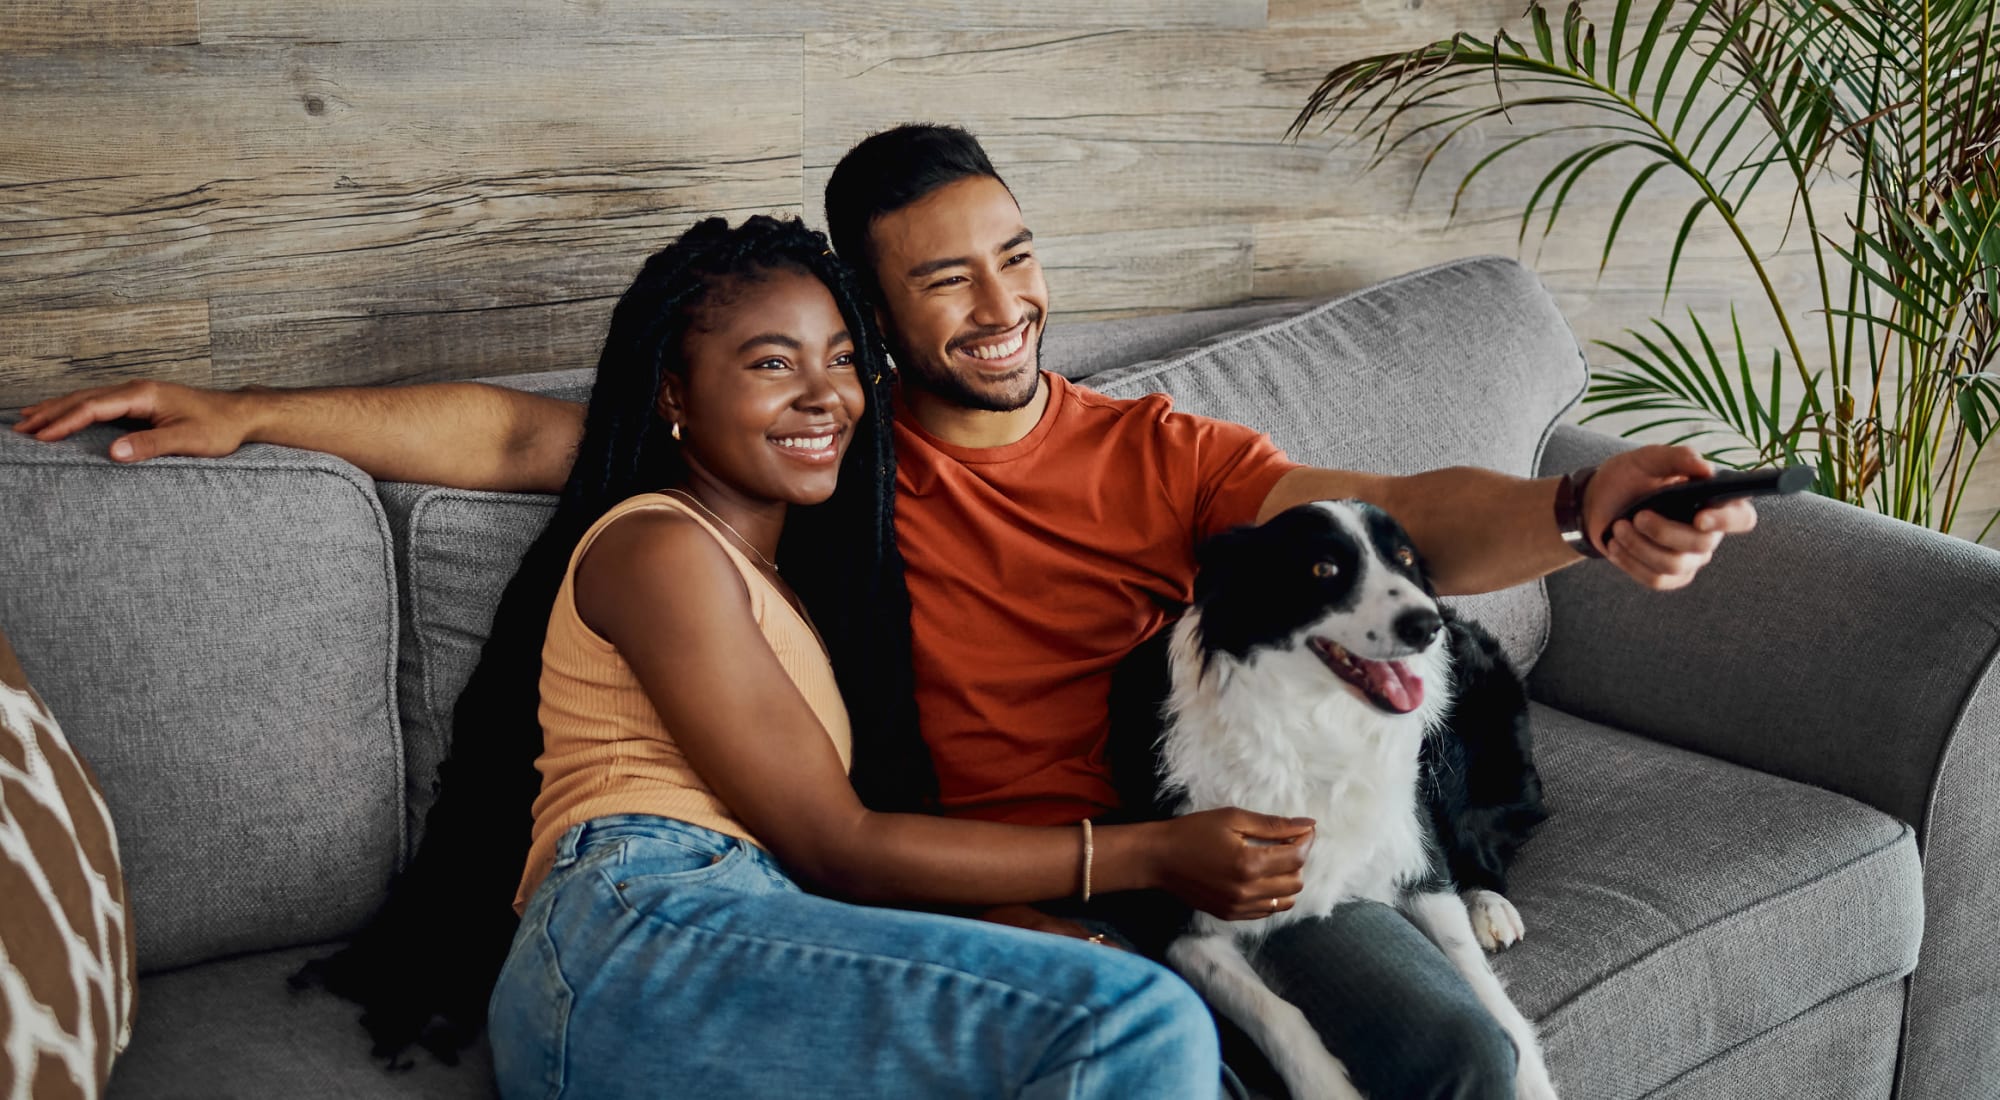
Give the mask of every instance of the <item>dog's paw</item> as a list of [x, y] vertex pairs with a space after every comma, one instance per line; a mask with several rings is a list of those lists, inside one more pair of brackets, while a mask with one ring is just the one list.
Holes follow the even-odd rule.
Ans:
[[1497, 952], [1512, 946], [1525, 938], [1525, 925], [1516, 907], [1503, 895], [1485, 889], [1472, 889], [1462, 894], [1476, 939], [1487, 952]]

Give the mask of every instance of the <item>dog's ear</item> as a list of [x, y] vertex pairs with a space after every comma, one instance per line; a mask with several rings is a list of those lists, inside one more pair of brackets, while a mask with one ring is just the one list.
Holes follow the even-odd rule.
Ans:
[[1229, 528], [1202, 542], [1196, 549], [1197, 571], [1195, 579], [1195, 602], [1199, 604], [1243, 564], [1250, 555], [1257, 541], [1255, 525], [1246, 524]]

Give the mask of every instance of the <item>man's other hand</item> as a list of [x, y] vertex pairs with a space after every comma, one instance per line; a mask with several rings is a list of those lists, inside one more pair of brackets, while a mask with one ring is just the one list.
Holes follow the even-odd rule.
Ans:
[[248, 428], [239, 394], [194, 388], [174, 383], [142, 380], [73, 392], [25, 407], [14, 431], [45, 441], [61, 440], [90, 425], [125, 418], [149, 421], [153, 428], [127, 433], [111, 443], [110, 458], [125, 464], [165, 455], [216, 457], [231, 454], [245, 442]]
[[1621, 453], [1603, 463], [1586, 488], [1583, 504], [1586, 534], [1613, 564], [1645, 586], [1662, 592], [1687, 586], [1707, 563], [1726, 536], [1751, 531], [1758, 521], [1755, 507], [1745, 498], [1702, 509], [1690, 524], [1674, 522], [1648, 510], [1628, 521], [1620, 519], [1610, 530], [1608, 542], [1600, 541], [1607, 525], [1644, 496], [1677, 483], [1712, 476], [1715, 468], [1690, 447], [1652, 445]]

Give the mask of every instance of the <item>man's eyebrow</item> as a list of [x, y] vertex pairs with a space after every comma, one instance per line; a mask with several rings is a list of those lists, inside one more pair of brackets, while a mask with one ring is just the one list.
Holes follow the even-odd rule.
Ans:
[[952, 267], [969, 266], [972, 262], [971, 257], [952, 257], [932, 260], [921, 263], [909, 269], [906, 277], [913, 280], [920, 279]]
[[[960, 256], [936, 259], [920, 263], [907, 271], [906, 277], [913, 280], [920, 279], [951, 267], [970, 266], [973, 262], [971, 257]], [[1030, 242], [1034, 239], [1032, 232], [1023, 227], [1018, 233], [993, 250], [997, 253], [1003, 253]]]

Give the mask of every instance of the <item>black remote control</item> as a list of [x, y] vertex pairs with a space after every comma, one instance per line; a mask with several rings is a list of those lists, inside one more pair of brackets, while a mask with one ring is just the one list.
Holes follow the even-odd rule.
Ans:
[[[1797, 493], [1809, 488], [1816, 480], [1816, 471], [1810, 466], [1796, 465], [1787, 468], [1744, 471], [1720, 471], [1710, 478], [1694, 480], [1671, 486], [1643, 498], [1622, 514], [1619, 519], [1630, 520], [1641, 511], [1651, 511], [1676, 522], [1689, 523], [1701, 508], [1741, 497]], [[1608, 543], [1612, 537], [1608, 526], [1601, 541]]]

